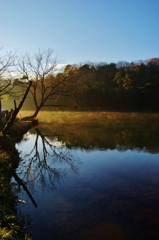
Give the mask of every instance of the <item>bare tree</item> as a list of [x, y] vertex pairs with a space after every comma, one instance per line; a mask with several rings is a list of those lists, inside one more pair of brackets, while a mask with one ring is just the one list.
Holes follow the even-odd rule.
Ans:
[[[6, 52], [4, 55], [0, 56], [0, 122], [1, 120], [1, 100], [2, 100], [4, 95], [11, 93], [14, 87], [12, 75], [13, 68], [15, 64], [15, 53], [10, 52]], [[2, 49], [1, 47], [0, 52]]]
[[[3, 79], [5, 75], [9, 75], [11, 71], [11, 68], [14, 66], [15, 62], [15, 53], [9, 52], [5, 52], [7, 53], [2, 56], [0, 56], [0, 79]], [[1, 47], [0, 52], [2, 49]]]
[[[79, 166], [79, 160], [73, 157], [70, 151], [64, 145], [58, 146], [54, 145], [54, 141], [51, 140], [43, 135], [38, 127], [34, 127], [35, 131], [36, 131], [37, 135], [35, 135], [35, 141], [32, 147], [30, 152], [22, 156], [22, 161], [20, 162], [17, 175], [21, 178], [22, 176], [24, 182], [28, 184], [34, 182], [40, 184], [43, 189], [46, 186], [52, 190], [56, 189], [56, 183], [68, 176], [69, 172], [77, 173]], [[26, 140], [28, 139], [23, 139]], [[54, 136], [53, 137], [54, 140]]]
[[30, 89], [30, 92], [33, 98], [34, 103], [36, 108], [34, 113], [32, 117], [36, 117], [41, 109], [42, 107], [49, 106], [57, 107], [61, 106], [59, 99], [60, 99], [60, 96], [66, 96], [68, 93], [68, 88], [69, 84], [67, 80], [67, 77], [62, 74], [61, 75], [59, 74], [55, 75], [56, 73], [58, 62], [59, 64], [57, 57], [52, 58], [53, 52], [54, 51], [50, 49], [42, 51], [40, 50], [36, 53], [35, 53], [33, 57], [27, 54], [20, 59], [22, 60], [19, 60], [19, 65], [18, 69], [21, 75], [23, 76], [22, 79], [26, 80], [30, 80], [32, 81], [32, 85]]

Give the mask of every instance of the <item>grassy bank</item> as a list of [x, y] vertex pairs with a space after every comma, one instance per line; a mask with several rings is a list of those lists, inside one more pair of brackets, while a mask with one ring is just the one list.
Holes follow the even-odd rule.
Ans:
[[16, 198], [12, 190], [12, 185], [11, 187], [10, 179], [12, 175], [13, 170], [16, 168], [19, 162], [19, 154], [15, 147], [13, 140], [8, 136], [3, 136], [1, 132], [0, 135], [0, 239], [10, 240], [8, 239], [18, 240], [29, 239], [21, 229], [20, 224], [17, 219], [15, 207], [16, 205]]

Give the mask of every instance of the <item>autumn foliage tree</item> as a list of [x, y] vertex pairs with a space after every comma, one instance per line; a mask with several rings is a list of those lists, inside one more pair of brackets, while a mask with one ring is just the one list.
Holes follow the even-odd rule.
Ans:
[[72, 92], [73, 98], [73, 102], [72, 106], [77, 110], [105, 110], [110, 111], [114, 110], [123, 111], [127, 110], [132, 111], [146, 111], [158, 111], [159, 109], [159, 58], [154, 58], [146, 61], [132, 62], [130, 63], [122, 61], [116, 64], [114, 63], [106, 64], [108, 63], [99, 63], [95, 64], [89, 63], [85, 63], [79, 66], [67, 66], [66, 69], [67, 74], [74, 72], [72, 76], [74, 84], [74, 88]]

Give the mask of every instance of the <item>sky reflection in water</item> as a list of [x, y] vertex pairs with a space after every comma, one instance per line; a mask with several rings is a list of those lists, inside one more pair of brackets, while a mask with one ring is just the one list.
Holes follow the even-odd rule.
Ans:
[[[135, 218], [135, 221], [132, 221], [133, 224], [141, 224], [143, 220], [150, 223], [154, 213], [159, 207], [157, 200], [159, 196], [158, 184], [159, 182], [159, 176], [158, 172], [159, 166], [159, 154], [151, 154], [144, 152], [130, 151], [120, 152], [116, 150], [98, 151], [99, 150], [89, 151], [73, 150], [72, 154], [76, 154], [80, 160], [78, 174], [69, 173], [67, 177], [56, 184], [57, 188], [56, 191], [52, 191], [46, 186], [44, 190], [38, 182], [37, 184], [30, 182], [29, 186], [39, 207], [35, 208], [24, 192], [19, 194], [19, 198], [25, 199], [28, 204], [20, 206], [21, 211], [27, 212], [31, 217], [33, 228], [31, 230], [33, 238], [38, 240], [47, 238], [48, 239], [71, 239], [70, 235], [78, 239], [76, 235], [82, 236], [81, 230], [93, 229], [105, 223], [109, 223], [113, 224], [119, 221], [120, 228], [125, 230], [124, 223], [128, 229], [127, 222], [130, 218]], [[149, 216], [146, 220], [147, 213]], [[154, 203], [157, 206], [154, 208]], [[143, 210], [142, 214], [139, 212]]]
[[[151, 139], [151, 149], [156, 153], [150, 153], [145, 146], [141, 149], [138, 147], [120, 151], [118, 146], [117, 149], [104, 149], [92, 148], [86, 149], [75, 146], [69, 149], [65, 146], [59, 147], [61, 155], [65, 153], [68, 157], [65, 162], [53, 156], [49, 146], [46, 150], [50, 153], [47, 157], [44, 174], [40, 177], [41, 172], [37, 166], [37, 161], [26, 175], [24, 166], [29, 160], [23, 156], [33, 148], [36, 136], [34, 135], [28, 135], [28, 140], [17, 145], [17, 149], [22, 150], [22, 160], [17, 171], [26, 183], [34, 198], [37, 204], [36, 209], [23, 189], [18, 193], [18, 197], [25, 200], [26, 204], [18, 203], [18, 210], [28, 214], [24, 216], [25, 221], [29, 221], [30, 225], [28, 229], [34, 240], [71, 239], [137, 239], [158, 239], [159, 233], [158, 215], [159, 211], [159, 154], [157, 148], [152, 146], [153, 139]], [[54, 166], [61, 172], [57, 180], [55, 175], [50, 175], [48, 166], [51, 166], [52, 162]], [[43, 146], [39, 143], [39, 150], [43, 151]], [[65, 142], [61, 139], [59, 139], [60, 144]], [[53, 144], [53, 139], [48, 140]], [[35, 178], [37, 171], [39, 176]]]

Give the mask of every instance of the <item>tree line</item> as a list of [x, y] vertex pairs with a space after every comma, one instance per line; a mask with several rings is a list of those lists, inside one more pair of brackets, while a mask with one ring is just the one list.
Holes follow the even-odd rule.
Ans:
[[14, 101], [15, 108], [16, 110], [16, 101], [24, 96], [25, 92], [31, 81], [31, 86], [27, 97], [24, 106], [35, 111], [32, 117], [36, 117], [41, 109], [54, 110], [67, 110], [90, 111], [159, 111], [159, 58], [153, 58], [148, 60], [128, 63], [128, 62], [123, 61], [116, 63], [93, 63], [89, 62], [77, 65], [77, 64], [66, 65], [61, 71], [57, 71], [58, 64], [61, 62], [55, 57], [53, 57], [53, 52], [50, 48], [44, 51], [40, 50], [33, 54], [25, 54], [18, 58], [15, 53], [9, 53], [0, 57], [0, 100], [3, 100], [6, 96]]
[[65, 67], [64, 76], [65, 74], [71, 78], [73, 78], [74, 86], [72, 94], [73, 98], [71, 103], [74, 103], [74, 108], [82, 110], [95, 110], [118, 111], [159, 111], [159, 58], [153, 58], [146, 61], [134, 63], [120, 62], [118, 64], [112, 63], [109, 64], [105, 63], [101, 63], [97, 64], [87, 63], [80, 66], [74, 65], [69, 65]]

